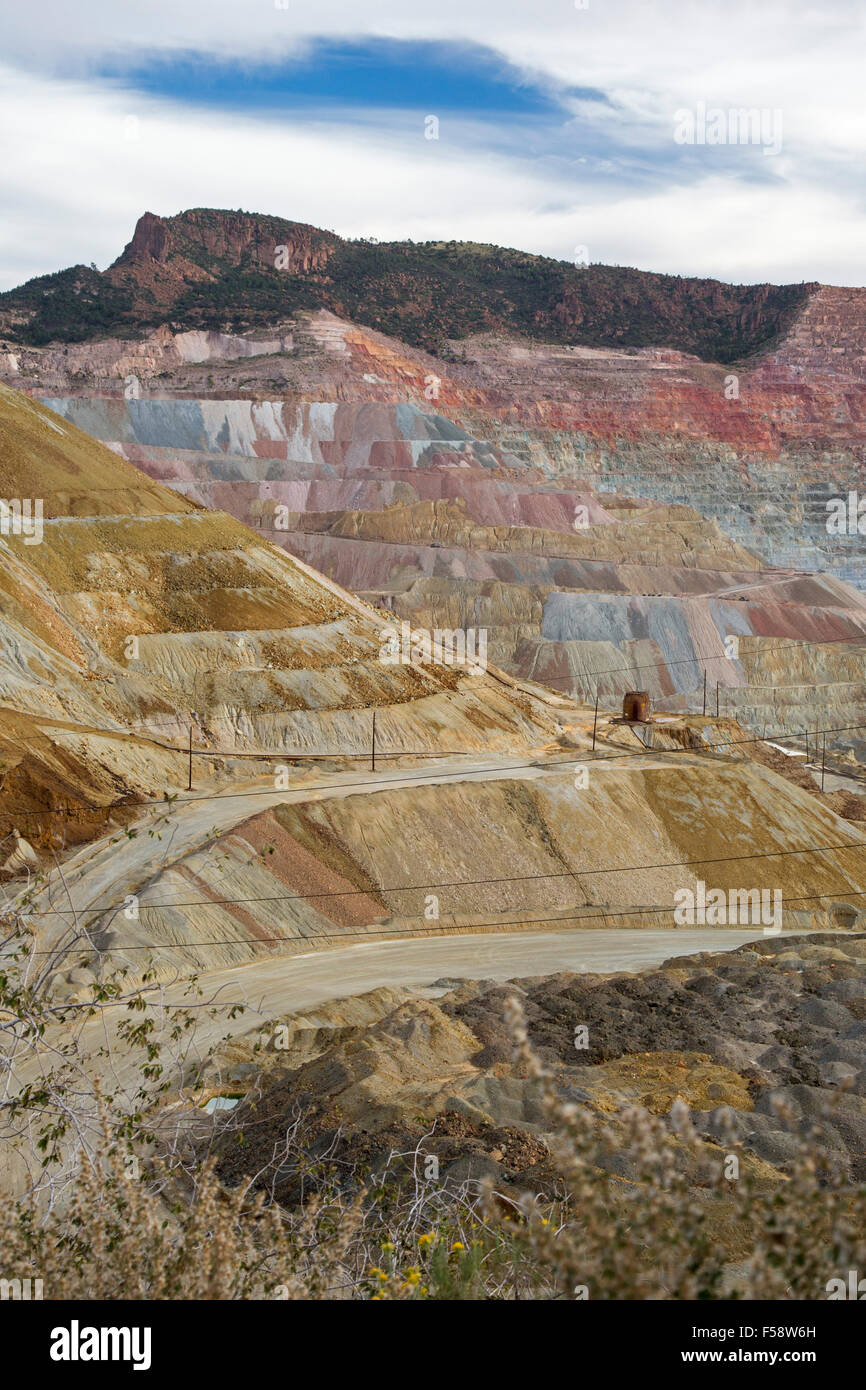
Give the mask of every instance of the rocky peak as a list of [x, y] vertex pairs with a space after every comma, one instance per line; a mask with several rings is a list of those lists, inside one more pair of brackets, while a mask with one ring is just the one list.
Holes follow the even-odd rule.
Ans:
[[124, 249], [119, 261], [125, 263], [138, 261], [148, 258], [161, 262], [166, 259], [170, 243], [168, 228], [164, 220], [151, 212], [145, 212], [138, 220], [131, 240]]
[[192, 209], [166, 220], [147, 212], [139, 219], [133, 237], [116, 264], [128, 266], [149, 259], [161, 262], [184, 260], [212, 272], [218, 267], [249, 265], [274, 268], [278, 249], [282, 247], [281, 267], [297, 273], [315, 271], [323, 267], [339, 238], [320, 229], [274, 217], [227, 210]]

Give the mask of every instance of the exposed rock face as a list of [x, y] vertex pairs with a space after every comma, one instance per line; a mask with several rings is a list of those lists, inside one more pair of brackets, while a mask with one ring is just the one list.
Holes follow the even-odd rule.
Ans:
[[[717, 521], [725, 532], [777, 565], [826, 570], [861, 584], [862, 566], [856, 527], [843, 535], [828, 530], [827, 500], [864, 487], [864, 464], [866, 291], [822, 287], [812, 295], [789, 332], [770, 350], [736, 367], [715, 369], [675, 353], [593, 354], [486, 342], [466, 346], [469, 379], [508, 390], [512, 404], [491, 395], [480, 416], [490, 440], [564, 475], [584, 477], [599, 489], [688, 504]], [[458, 416], [465, 425], [474, 418], [472, 408]]]
[[[756, 369], [760, 380], [767, 384], [789, 385], [794, 377], [800, 378], [800, 387], [807, 388], [822, 382], [829, 386], [844, 378], [854, 381], [866, 381], [866, 347], [862, 331], [866, 308], [866, 290], [834, 286], [821, 286], [805, 303], [786, 334]], [[863, 423], [862, 398], [858, 393], [847, 401], [852, 414], [824, 423], [842, 427], [854, 420]]]
[[[830, 741], [857, 744], [864, 671], [855, 651], [845, 648], [866, 635], [864, 599], [835, 577], [770, 570], [758, 552], [758, 539], [772, 552], [783, 520], [774, 502], [775, 532], [764, 511], [732, 511], [720, 464], [708, 479], [697, 464], [688, 485], [717, 520], [707, 521], [694, 509], [601, 491], [612, 476], [587, 468], [588, 452], [567, 469], [560, 456], [567, 436], [536, 429], [521, 432], [522, 455], [512, 426], [503, 426], [488, 407], [482, 418], [499, 443], [472, 434], [442, 414], [410, 404], [224, 400], [51, 397], [51, 405], [185, 495], [206, 506], [224, 508], [344, 585], [360, 591], [398, 618], [429, 628], [485, 627], [493, 660], [507, 669], [587, 699], [616, 699], [628, 688], [646, 688], [662, 708], [698, 707], [706, 669], [712, 710], [718, 683], [721, 708], [760, 728], [802, 733], [806, 726], [845, 730]], [[649, 493], [677, 491], [655, 442], [659, 474], [641, 479]], [[342, 379], [362, 389], [369, 374], [341, 367]], [[729, 539], [726, 526], [756, 545], [753, 551]], [[623, 489], [634, 482], [623, 465], [615, 480]], [[781, 488], [781, 465], [775, 465], [775, 498]], [[803, 693], [811, 683], [810, 708], [804, 715]]]
[[5, 498], [38, 497], [44, 508], [43, 537], [34, 545], [7, 525], [0, 539], [0, 700], [4, 707], [0, 752], [4, 775], [0, 808], [0, 838], [15, 825], [36, 844], [47, 847], [58, 830], [87, 837], [116, 802], [161, 792], [182, 777], [182, 747], [192, 725], [198, 747], [243, 752], [259, 750], [350, 755], [369, 749], [371, 708], [378, 707], [394, 748], [478, 747], [548, 739], [555, 725], [549, 714], [535, 724], [530, 702], [514, 700], [499, 681], [450, 668], [390, 666], [380, 662], [381, 622], [375, 613], [224, 513], [208, 513], [169, 491], [29, 398], [0, 386], [0, 487]]
[[[676, 892], [697, 890], [698, 880], [724, 891], [739, 889], [747, 872], [750, 889], [782, 893], [779, 925], [790, 929], [839, 927], [841, 913], [851, 928], [864, 921], [859, 886], [865, 871], [862, 830], [841, 822], [819, 796], [742, 757], [729, 743], [726, 757], [687, 752], [672, 741], [642, 756], [611, 741], [612, 728], [605, 719], [601, 737], [610, 762], [590, 760], [587, 783], [581, 786], [570, 757], [560, 765], [507, 768], [494, 780], [459, 780], [368, 788], [362, 797], [303, 800], [244, 817], [242, 806], [231, 829], [153, 875], [141, 892], [138, 922], [124, 925], [124, 940], [140, 951], [153, 942], [172, 942], [170, 962], [158, 961], [157, 971], [222, 969], [274, 952], [287, 955], [364, 941], [422, 938], [432, 933], [674, 928]], [[113, 915], [98, 904], [90, 915], [90, 936], [98, 942], [113, 929]], [[383, 740], [390, 747], [395, 715], [383, 711]], [[810, 845], [843, 846], [817, 855], [788, 853]], [[436, 917], [429, 916], [431, 892], [435, 893]], [[753, 858], [745, 868], [738, 847]]]
[[284, 231], [289, 258], [287, 269], [306, 272], [323, 269], [327, 262], [329, 249], [339, 241], [335, 236], [306, 225], [287, 222], [283, 219], [251, 216], [246, 214], [195, 209], [167, 220], [146, 212], [138, 221], [132, 240], [111, 269], [119, 268], [148, 257], [164, 263], [176, 255], [183, 256], [200, 251], [217, 262], [237, 266], [247, 262], [274, 269], [274, 235]]
[[125, 248], [119, 259], [120, 264], [134, 263], [145, 258], [161, 261], [165, 260], [169, 243], [169, 234], [166, 222], [161, 218], [149, 212], [145, 212], [137, 223], [132, 239]]
[[587, 699], [615, 699], [628, 687], [648, 688], [657, 706], [703, 708], [703, 679], [721, 708], [760, 730], [831, 729], [831, 744], [860, 751], [864, 673], [854, 645], [864, 638], [864, 602], [847, 586], [866, 587], [857, 514], [843, 529], [828, 527], [828, 502], [866, 492], [864, 465], [866, 291], [812, 288], [793, 324], [759, 355], [725, 368], [666, 347], [603, 349], [532, 342], [491, 334], [452, 343], [446, 361], [325, 312], [298, 314], [253, 334], [160, 331], [137, 343], [119, 340], [17, 353], [17, 377], [40, 389], [56, 408], [185, 496], [228, 511], [395, 616], [428, 628], [486, 627], [496, 663]]
[[[0, 387], [0, 483], [12, 498], [39, 491], [45, 504], [44, 534], [38, 545], [15, 533], [0, 536], [1, 837], [15, 827], [38, 853], [103, 836], [63, 879], [70, 913], [87, 914], [88, 932], [52, 984], [61, 997], [83, 997], [101, 970], [121, 962], [140, 972], [152, 957], [158, 979], [346, 943], [454, 932], [621, 926], [674, 927], [675, 893], [695, 889], [706, 857], [721, 860], [713, 887], [740, 888], [743, 856], [751, 860], [747, 888], [776, 893], [784, 863], [784, 925], [828, 927], [841, 903], [848, 926], [858, 923], [864, 871], [862, 833], [808, 790], [741, 755], [742, 727], [727, 718], [660, 722], [642, 739], [601, 713], [489, 669], [382, 661], [382, 640], [394, 614], [371, 608], [334, 583], [225, 512], [202, 510], [28, 397]], [[427, 501], [405, 508], [415, 551], [435, 527], [452, 552], [442, 576], [463, 581], [470, 561], [498, 565], [502, 591], [540, 588], [553, 600], [551, 644], [568, 647], [577, 591], [549, 584], [589, 563], [586, 535], [470, 521], [463, 509]], [[640, 523], [662, 552], [676, 536], [698, 596], [719, 582], [719, 554], [732, 559], [730, 543], [691, 513], [678, 518], [658, 509]], [[235, 449], [262, 439], [287, 447], [286, 415], [237, 401], [208, 409], [192, 402], [194, 431], [204, 426]], [[591, 499], [594, 528], [619, 548], [609, 583], [623, 594], [635, 507], [607, 510]], [[423, 423], [426, 435], [402, 444], [458, 461], [467, 440], [460, 431], [401, 406], [401, 418]], [[69, 939], [53, 881], [32, 902], [40, 949], [51, 950]], [[311, 409], [308, 421], [328, 420], [334, 459], [365, 462], [379, 438], [334, 429], [335, 411]], [[334, 531], [377, 536], [358, 545], [389, 546], [386, 510], [343, 518]], [[563, 499], [533, 479], [520, 506], [556, 515]], [[657, 644], [675, 624], [668, 613], [640, 642]], [[186, 798], [190, 733], [197, 753], [195, 793]], [[217, 451], [213, 457], [272, 465], [273, 457]], [[629, 630], [621, 614], [612, 622], [611, 654]], [[366, 774], [375, 712], [378, 768]], [[545, 548], [556, 533], [568, 558], [554, 561]], [[136, 894], [136, 914], [118, 919], [126, 893]], [[393, 413], [374, 406], [374, 418], [393, 426]], [[575, 777], [575, 763], [587, 762], [589, 781]]]

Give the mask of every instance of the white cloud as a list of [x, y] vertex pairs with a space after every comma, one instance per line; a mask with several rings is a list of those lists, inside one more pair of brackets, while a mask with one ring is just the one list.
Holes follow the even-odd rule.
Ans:
[[[822, 279], [864, 284], [861, 154], [866, 138], [866, 113], [862, 101], [862, 18], [854, 2], [805, 11], [793, 0], [733, 0], [723, 8], [685, 0], [663, 6], [642, 0], [594, 0], [582, 11], [565, 0], [439, 0], [432, 6], [385, 0], [367, 8], [342, 0], [319, 6], [296, 0], [285, 11], [264, 0], [155, 0], [117, 5], [116, 0], [44, 0], [37, 15], [18, 5], [4, 18], [5, 52], [20, 65], [0, 72], [5, 107], [0, 181], [6, 215], [0, 235], [0, 286], [83, 260], [105, 265], [118, 254], [143, 209], [167, 214], [195, 205], [238, 207], [275, 213], [359, 236], [483, 239], [564, 257], [585, 242], [592, 258], [654, 269], [741, 279]], [[536, 160], [513, 145], [513, 132], [444, 123], [440, 142], [415, 139], [411, 113], [368, 111], [316, 123], [296, 115], [251, 118], [133, 95], [100, 86], [87, 70], [105, 52], [140, 59], [145, 48], [185, 48], [237, 57], [275, 58], [313, 37], [366, 35], [478, 41], [556, 81], [605, 90], [612, 105], [575, 101], [574, 149]], [[674, 111], [697, 103], [782, 108], [785, 139], [783, 155], [766, 161], [753, 149], [704, 149], [686, 171], [672, 143]], [[51, 76], [53, 64], [79, 65], [75, 82]], [[127, 138], [127, 116], [139, 120], [139, 139]]]

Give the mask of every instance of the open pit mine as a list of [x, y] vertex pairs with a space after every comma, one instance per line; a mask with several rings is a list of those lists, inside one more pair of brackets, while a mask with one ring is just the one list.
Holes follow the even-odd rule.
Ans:
[[[695, 290], [661, 337], [583, 318], [572, 289], [540, 330], [498, 308], [481, 332], [457, 332], [445, 312], [436, 344], [388, 318], [388, 333], [338, 295], [341, 239], [288, 224], [240, 236], [234, 213], [143, 219], [118, 263], [85, 287], [110, 320], [110, 334], [44, 318], [38, 287], [0, 297], [0, 870], [4, 971], [26, 969], [27, 1008], [44, 1010], [35, 1051], [2, 1053], [10, 1120], [0, 1132], [0, 1185], [17, 1196], [45, 1192], [43, 1132], [28, 1110], [46, 1053], [74, 1025], [75, 1055], [94, 1107], [79, 1131], [51, 1135], [49, 1158], [67, 1173], [100, 1123], [97, 1082], [140, 1108], [143, 1070], [128, 1033], [102, 1009], [132, 990], [164, 1041], [167, 1009], [202, 994], [195, 1046], [164, 1073], [145, 1150], [151, 1158], [170, 1128], [232, 1188], [249, 1175], [289, 1212], [303, 1205], [308, 1170], [285, 1158], [263, 1178], [299, 1113], [309, 1117], [305, 1154], [331, 1173], [375, 1169], [419, 1146], [463, 1193], [487, 1179], [516, 1213], [526, 1186], [555, 1200], [550, 1115], [507, 1021], [515, 995], [555, 1093], [605, 1121], [623, 1152], [600, 1164], [620, 1198], [643, 1179], [625, 1139], [635, 1104], [657, 1118], [685, 1105], [701, 1149], [676, 1152], [685, 1185], [704, 1186], [701, 1163], [737, 1144], [758, 1191], [773, 1194], [788, 1181], [801, 1135], [832, 1105], [831, 1154], [858, 1179], [866, 1173], [866, 584], [857, 520], [864, 461], [866, 291], [819, 287]], [[271, 232], [291, 247], [291, 273], [322, 291], [320, 308], [274, 298], [248, 325], [202, 313], [203, 296], [227, 266], [265, 269]], [[720, 1289], [745, 1291], [745, 1218], [721, 1229]]]
[[[295, 224], [199, 210], [174, 219], [142, 218], [130, 244], [92, 292], [108, 313], [120, 288], [131, 298], [135, 337], [80, 337], [30, 346], [26, 323], [39, 324], [23, 291], [0, 296], [1, 380], [34, 396], [186, 499], [231, 515], [378, 608], [426, 628], [484, 628], [492, 662], [582, 701], [618, 702], [628, 689], [645, 688], [669, 710], [703, 713], [705, 679], [711, 708], [756, 730], [797, 736], [802, 753], [816, 728], [830, 758], [846, 763], [863, 761], [863, 558], [866, 291], [810, 285], [726, 306], [734, 288], [718, 286], [708, 300], [703, 281], [666, 284], [665, 313], [687, 291], [691, 317], [666, 324], [667, 346], [637, 321], [607, 333], [618, 344], [604, 347], [593, 285], [574, 270], [557, 288], [556, 340], [520, 335], [496, 299], [498, 330], [447, 338], [460, 316], [446, 298], [438, 356], [370, 327], [369, 305], [351, 321], [327, 308], [294, 310], [242, 331], [176, 324], [192, 263], [216, 295], [230, 269], [266, 271], [289, 306], [298, 287], [330, 304], [322, 266], [342, 285], [340, 256], [375, 253]], [[268, 262], [269, 235], [293, 247], [295, 272], [283, 275]], [[176, 327], [152, 326], [151, 292], [163, 295]], [[645, 275], [635, 293], [663, 317], [654, 278]], [[711, 328], [724, 359], [714, 360], [699, 335]], [[613, 297], [607, 315], [614, 326], [628, 313]], [[514, 255], [486, 247], [488, 269]], [[232, 280], [233, 306], [256, 318]], [[185, 311], [191, 322], [210, 321], [197, 301]]]

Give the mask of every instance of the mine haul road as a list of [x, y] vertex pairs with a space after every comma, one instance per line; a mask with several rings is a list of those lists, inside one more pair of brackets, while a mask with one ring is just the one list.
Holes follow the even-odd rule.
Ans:
[[[764, 936], [758, 928], [674, 928], [483, 932], [366, 942], [197, 972], [198, 991], [191, 996], [185, 978], [147, 992], [147, 1007], [157, 1018], [157, 1036], [172, 1025], [164, 1003], [194, 1008], [198, 1016], [193, 1045], [198, 1056], [228, 1037], [268, 1028], [275, 1020], [312, 1012], [331, 1001], [360, 995], [385, 987], [402, 988], [433, 996], [443, 993], [457, 978], [502, 980], [567, 971], [640, 972], [674, 956], [732, 949]], [[55, 872], [30, 909], [47, 911], [72, 904], [83, 912], [120, 902], [181, 857], [252, 815], [281, 802], [363, 795], [394, 785], [418, 785], [480, 777], [540, 776], [558, 763], [511, 756], [445, 759], [433, 768], [376, 772], [302, 773], [292, 789], [276, 791], [268, 784], [235, 783], [218, 793], [148, 808], [130, 840], [122, 830], [86, 846]], [[134, 1095], [140, 1081], [140, 1055], [132, 1055], [118, 1037], [117, 1024], [130, 1017], [123, 1005], [106, 1004], [95, 1019], [64, 1011], [57, 1035], [76, 1034], [78, 1059], [88, 1083], [103, 1080]], [[45, 1056], [23, 1050], [6, 1075], [6, 1095], [38, 1077], [51, 1055], [51, 1025], [44, 1038]], [[0, 1154], [0, 1186], [7, 1191], [25, 1190], [30, 1162], [10, 1151]], [[40, 928], [41, 943], [55, 944], [62, 927], [53, 925]], [[640, 762], [657, 766], [665, 757], [637, 754]], [[162, 842], [146, 834], [159, 820]], [[46, 917], [43, 922], [69, 924], [69, 917]], [[229, 1006], [244, 1005], [234, 1018], [226, 1017]]]
[[[579, 750], [564, 757], [514, 754], [445, 756], [425, 767], [327, 772], [311, 769], [300, 772], [288, 789], [274, 790], [271, 779], [235, 781], [215, 792], [181, 794], [170, 806], [164, 801], [152, 805], [128, 829], [136, 832], [133, 839], [121, 828], [87, 845], [50, 874], [46, 886], [29, 903], [30, 925], [38, 928], [39, 948], [51, 949], [70, 924], [72, 911], [92, 913], [122, 907], [126, 895], [138, 893], [166, 868], [254, 815], [280, 804], [367, 795], [381, 791], [470, 780], [536, 779], [558, 770], [572, 771], [582, 760]], [[663, 752], [629, 754], [628, 767], [671, 767], [671, 757]], [[619, 757], [595, 759], [588, 753], [585, 760], [595, 775], [616, 776], [624, 764]], [[702, 754], [683, 753], [676, 764], [701, 761]]]
[[[257, 1015], [264, 1021], [287, 1014], [308, 1011], [332, 1000], [363, 994], [382, 987], [403, 987], [434, 995], [444, 993], [453, 979], [507, 980], [562, 972], [641, 972], [671, 957], [710, 951], [731, 950], [764, 936], [760, 928], [595, 929], [587, 931], [480, 933], [374, 942], [289, 957], [274, 958], [207, 972], [197, 977], [210, 995], [218, 989], [220, 1002], [237, 1001], [246, 1005], [245, 1021], [236, 1032], [252, 1028]], [[215, 1022], [214, 1036], [221, 1036], [234, 1025]], [[178, 988], [167, 996], [182, 998]]]
[[[196, 1029], [196, 1047], [205, 1048], [230, 1034], [246, 1033], [273, 1020], [386, 986], [441, 995], [448, 980], [506, 980], [572, 970], [640, 972], [674, 956], [736, 948], [763, 937], [762, 930], [736, 927], [670, 930], [599, 929], [435, 935], [392, 941], [372, 941], [198, 971], [199, 999], [211, 999], [222, 1007], [217, 1018], [202, 1006]], [[118, 830], [85, 847], [56, 870], [29, 909], [50, 914], [40, 918], [39, 947], [51, 949], [70, 922], [70, 915], [50, 916], [51, 909], [103, 910], [139, 890], [165, 868], [247, 818], [281, 802], [318, 801], [329, 796], [365, 795], [397, 785], [408, 787], [474, 778], [538, 777], [557, 767], [557, 761], [503, 754], [481, 758], [447, 758], [423, 769], [381, 770], [376, 773], [303, 771], [290, 790], [275, 791], [270, 783], [234, 783], [220, 791], [153, 806], [135, 824], [135, 839]], [[85, 1054], [111, 1040], [124, 1009], [111, 1005], [76, 1030]], [[189, 1005], [188, 980], [179, 979], [148, 992], [149, 1007], [160, 1013], [162, 1004]], [[135, 1064], [126, 1062], [114, 1037], [111, 1062], [92, 1065], [135, 1085]], [[640, 762], [653, 767], [665, 762], [664, 755], [636, 755]], [[243, 1004], [243, 1012], [229, 1020], [222, 1005]], [[27, 1064], [15, 1070], [18, 1084], [33, 1072]], [[163, 839], [146, 833], [158, 823]], [[619, 765], [608, 765], [611, 777]], [[606, 763], [593, 763], [600, 772]]]
[[[592, 929], [524, 932], [518, 929], [368, 942], [199, 971], [196, 977], [207, 998], [217, 991], [221, 1003], [243, 1002], [247, 1009], [238, 1019], [210, 1021], [203, 1009], [197, 1040], [204, 1044], [228, 1032], [245, 1032], [260, 1022], [387, 986], [426, 990], [443, 978], [488, 978], [497, 980], [567, 971], [641, 971], [672, 956], [734, 948], [764, 935], [759, 928]], [[570, 767], [580, 755], [563, 760], [501, 755], [445, 758], [423, 768], [301, 773], [290, 789], [277, 791], [268, 783], [236, 782], [215, 793], [178, 799], [170, 807], [155, 805], [134, 825], [138, 835], [130, 840], [122, 830], [92, 843], [64, 863], [62, 879], [56, 870], [30, 910], [50, 914], [40, 919], [40, 946], [51, 949], [69, 924], [69, 907], [86, 913], [122, 903], [126, 894], [137, 892], [164, 869], [250, 816], [279, 803], [369, 794], [383, 789], [477, 779], [541, 776], [564, 763]], [[186, 997], [184, 982], [153, 992], [154, 1008], [160, 1000], [179, 1002]], [[645, 766], [665, 764], [665, 756], [635, 754]], [[598, 760], [592, 768], [615, 775], [619, 763]], [[146, 832], [159, 821], [162, 841]], [[104, 1020], [92, 1026], [104, 1032]]]

